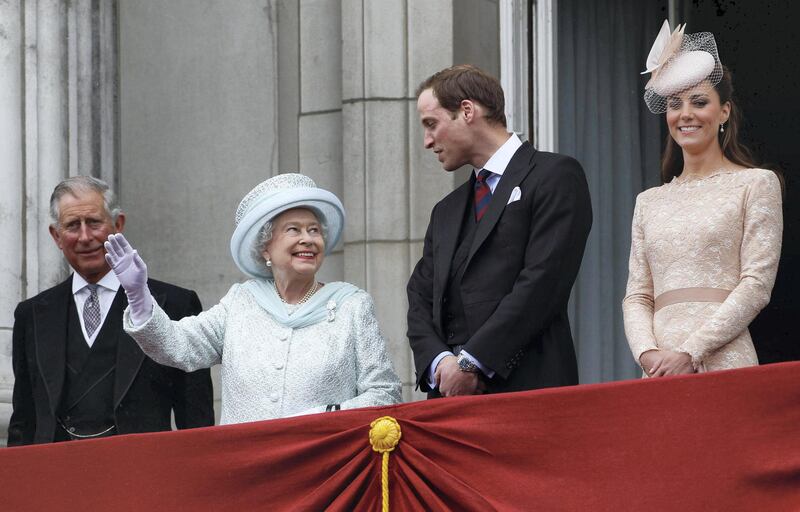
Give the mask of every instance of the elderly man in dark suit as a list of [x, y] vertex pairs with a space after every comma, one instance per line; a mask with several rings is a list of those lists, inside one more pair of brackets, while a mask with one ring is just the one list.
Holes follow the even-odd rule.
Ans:
[[578, 384], [577, 364], [567, 314], [568, 299], [579, 268], [592, 220], [589, 190], [580, 164], [570, 157], [538, 151], [506, 129], [503, 91], [498, 81], [474, 66], [462, 65], [442, 70], [424, 81], [417, 90], [417, 108], [424, 131], [424, 146], [434, 152], [447, 172], [468, 164], [475, 168], [468, 181], [441, 200], [433, 209], [424, 242], [423, 254], [408, 283], [408, 335], [414, 355], [418, 386], [432, 397], [521, 390]]
[[[50, 227], [50, 233], [74, 272], [67, 280], [18, 305], [15, 314], [12, 357], [14, 374], [13, 409], [8, 432], [8, 446], [103, 437], [108, 435], [170, 430], [172, 410], [179, 428], [207, 426], [214, 424], [212, 384], [208, 370], [189, 373], [157, 364], [146, 356], [122, 328], [122, 314], [127, 304], [126, 296], [106, 261], [103, 243], [111, 233], [122, 232], [126, 217], [114, 203], [113, 193], [103, 181], [87, 176], [76, 176], [59, 183], [51, 197], [50, 208], [54, 223]], [[195, 292], [151, 279], [148, 284], [156, 300], [175, 319], [199, 313], [202, 307]]]

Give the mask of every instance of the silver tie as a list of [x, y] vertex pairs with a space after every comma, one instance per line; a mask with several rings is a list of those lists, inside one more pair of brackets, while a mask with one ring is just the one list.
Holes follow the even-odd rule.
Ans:
[[84, 323], [87, 334], [90, 338], [100, 324], [101, 317], [98, 297], [96, 284], [89, 284], [90, 295], [84, 304], [83, 315]]

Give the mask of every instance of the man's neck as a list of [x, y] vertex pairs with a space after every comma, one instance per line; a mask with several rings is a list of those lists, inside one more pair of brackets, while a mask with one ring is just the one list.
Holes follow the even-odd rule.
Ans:
[[110, 268], [98, 273], [95, 273], [88, 275], [75, 271], [75, 274], [78, 275], [89, 284], [96, 284], [102, 280], [111, 270]]
[[477, 169], [483, 168], [486, 163], [512, 135], [502, 126], [489, 126], [476, 139], [476, 143], [474, 147], [474, 153], [470, 163]]

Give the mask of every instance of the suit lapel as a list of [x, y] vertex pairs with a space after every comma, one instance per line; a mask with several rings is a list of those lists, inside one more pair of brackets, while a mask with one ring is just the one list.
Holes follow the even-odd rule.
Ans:
[[499, 220], [514, 188], [524, 180], [533, 168], [531, 161], [536, 151], [528, 142], [524, 142], [514, 155], [508, 165], [493, 194], [487, 211], [478, 224], [474, 239], [470, 249], [466, 264], [468, 266], [472, 258], [494, 228]]
[[[145, 354], [133, 339], [124, 332], [122, 325], [122, 315], [128, 304], [124, 289], [119, 288], [107, 320], [115, 321], [115, 331], [118, 335], [116, 369], [114, 387], [114, 408], [117, 408], [132, 384], [145, 358]], [[165, 301], [165, 295], [161, 294], [153, 297], [163, 308]]]
[[47, 392], [51, 411], [55, 415], [57, 409], [60, 402], [64, 382], [66, 359], [66, 339], [69, 301], [73, 300], [71, 291], [72, 285], [72, 275], [67, 280], [56, 286], [51, 293], [33, 305], [33, 317], [34, 339], [37, 364]]
[[437, 269], [436, 277], [439, 282], [439, 289], [444, 289], [449, 275], [458, 240], [465, 209], [470, 198], [470, 194], [473, 183], [472, 178], [454, 191], [448, 199], [447, 203], [442, 205], [443, 212], [437, 226], [437, 231], [433, 238], [440, 240], [436, 258], [442, 267], [440, 273]]

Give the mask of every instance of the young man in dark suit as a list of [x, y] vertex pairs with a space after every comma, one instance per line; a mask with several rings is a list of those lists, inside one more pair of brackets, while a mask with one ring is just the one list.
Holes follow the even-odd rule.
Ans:
[[506, 129], [503, 91], [498, 81], [473, 65], [461, 65], [442, 70], [424, 81], [417, 90], [417, 108], [424, 131], [424, 146], [434, 152], [447, 172], [468, 164], [475, 169], [468, 180], [434, 206], [425, 238], [423, 253], [408, 283], [408, 335], [414, 355], [418, 386], [432, 397], [521, 390], [578, 384], [577, 364], [567, 314], [568, 299], [581, 262], [592, 219], [590, 197], [581, 164], [567, 156], [539, 151]]
[[[189, 373], [160, 365], [148, 358], [122, 328], [122, 314], [128, 303], [125, 294], [105, 260], [104, 243], [110, 233], [123, 232], [125, 216], [114, 203], [113, 193], [103, 181], [87, 176], [75, 176], [60, 183], [51, 195], [50, 209], [54, 222], [49, 231], [74, 272], [67, 280], [19, 304], [15, 312], [12, 361], [15, 378], [12, 415], [9, 424], [8, 445], [13, 446], [102, 437], [118, 434], [171, 430], [171, 411], [179, 428], [209, 426], [214, 424], [212, 384], [208, 370]], [[173, 319], [201, 312], [200, 302], [195, 292], [151, 279], [148, 284], [153, 295]]]

